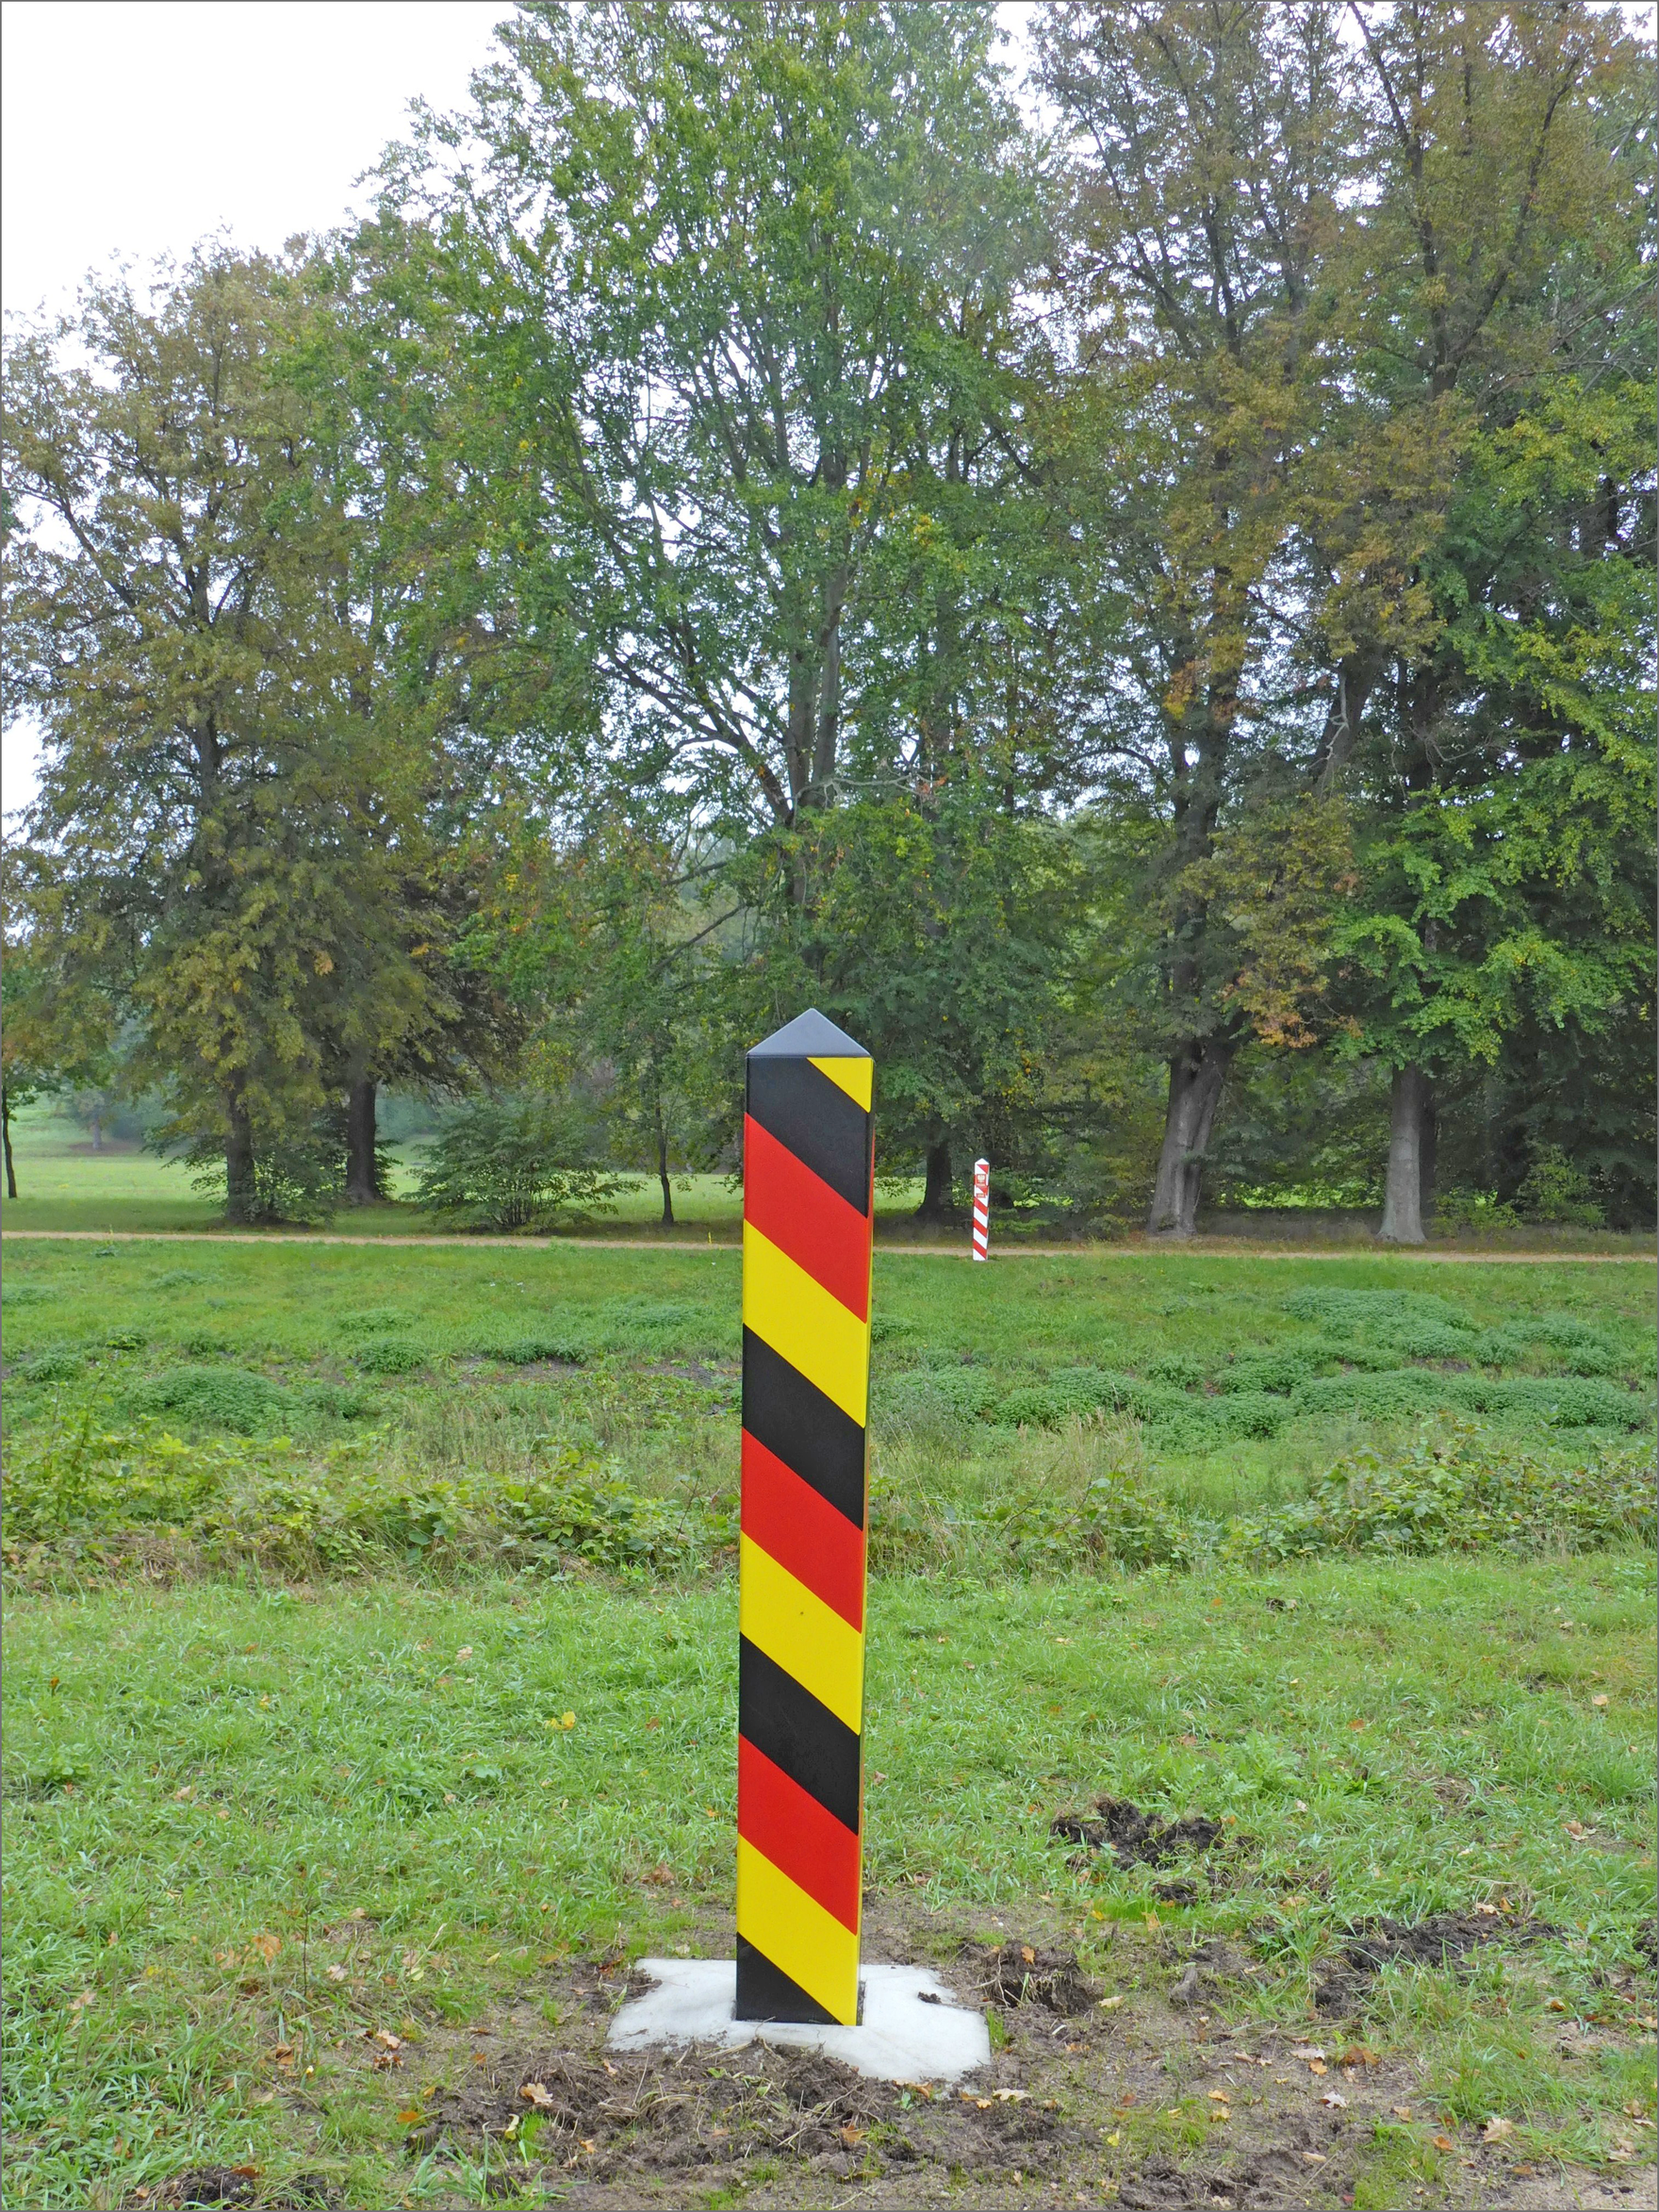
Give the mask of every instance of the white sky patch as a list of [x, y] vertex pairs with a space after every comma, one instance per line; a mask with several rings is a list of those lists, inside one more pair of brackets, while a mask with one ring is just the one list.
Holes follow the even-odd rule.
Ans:
[[[0, 300], [8, 317], [67, 311], [85, 274], [124, 260], [139, 276], [158, 256], [183, 259], [200, 239], [224, 233], [238, 248], [277, 251], [294, 234], [330, 229], [370, 200], [356, 181], [407, 128], [409, 102], [421, 97], [440, 111], [463, 106], [471, 73], [489, 58], [494, 26], [513, 13], [508, 0], [17, 0], [0, 5]], [[6, 728], [0, 758], [0, 805], [9, 817], [34, 798], [40, 733], [29, 719]]]

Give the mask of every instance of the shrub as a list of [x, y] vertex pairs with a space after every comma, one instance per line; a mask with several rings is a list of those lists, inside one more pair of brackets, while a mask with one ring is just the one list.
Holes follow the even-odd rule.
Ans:
[[1651, 1398], [1597, 1378], [1526, 1377], [1495, 1380], [1469, 1378], [1473, 1386], [1465, 1393], [1465, 1401], [1475, 1410], [1494, 1414], [1526, 1415], [1538, 1422], [1560, 1428], [1597, 1427], [1634, 1428], [1650, 1427], [1654, 1419]]
[[486, 1341], [473, 1346], [477, 1356], [495, 1360], [510, 1365], [525, 1365], [544, 1362], [553, 1362], [580, 1365], [588, 1358], [588, 1346], [573, 1336], [530, 1335], [504, 1341]]
[[1204, 1369], [1200, 1362], [1185, 1354], [1166, 1353], [1150, 1362], [1146, 1370], [1147, 1379], [1185, 1390], [1194, 1388], [1204, 1380]]
[[214, 1357], [232, 1355], [237, 1348], [231, 1341], [214, 1331], [192, 1332], [182, 1340], [183, 1348], [193, 1357]]
[[1571, 1162], [1561, 1146], [1540, 1145], [1534, 1149], [1531, 1166], [1517, 1195], [1516, 1211], [1528, 1221], [1599, 1229], [1604, 1222], [1603, 1211], [1594, 1199], [1589, 1178]]
[[1269, 1561], [1338, 1550], [1423, 1553], [1449, 1551], [1586, 1549], [1627, 1541], [1654, 1542], [1654, 1497], [1650, 1461], [1642, 1453], [1625, 1451], [1566, 1466], [1545, 1461], [1477, 1427], [1461, 1423], [1441, 1440], [1421, 1442], [1398, 1459], [1362, 1451], [1339, 1461], [1313, 1488], [1306, 1501], [1261, 1520], [1234, 1523], [1223, 1547], [1230, 1557]]
[[248, 1436], [271, 1432], [283, 1422], [290, 1405], [289, 1393], [261, 1374], [244, 1369], [179, 1364], [127, 1391], [127, 1401], [136, 1411], [155, 1415], [172, 1413], [195, 1424]]
[[608, 1205], [616, 1192], [629, 1187], [627, 1180], [584, 1164], [568, 1164], [587, 1139], [575, 1135], [572, 1116], [554, 1100], [487, 1098], [473, 1102], [442, 1131], [428, 1153], [416, 1196], [417, 1203], [470, 1228], [508, 1232], [550, 1229], [556, 1223]]
[[412, 1325], [412, 1316], [403, 1309], [387, 1306], [382, 1306], [344, 1313], [337, 1317], [335, 1325], [339, 1333], [346, 1336], [378, 1336], [402, 1330]]
[[1435, 1224], [1441, 1229], [1483, 1230], [1519, 1226], [1519, 1217], [1512, 1205], [1501, 1199], [1495, 1192], [1463, 1188], [1452, 1188], [1438, 1195], [1435, 1206]]
[[34, 1384], [69, 1380], [82, 1374], [85, 1363], [83, 1356], [67, 1348], [45, 1349], [20, 1362], [16, 1378]]
[[912, 1368], [878, 1380], [874, 1398], [884, 1425], [895, 1429], [947, 1430], [982, 1417], [999, 1399], [995, 1378], [981, 1369], [956, 1363], [949, 1366]]
[[57, 1293], [50, 1287], [31, 1282], [21, 1282], [0, 1286], [0, 1306], [20, 1307], [45, 1302], [57, 1296]]
[[396, 1338], [370, 1339], [360, 1345], [353, 1355], [357, 1364], [367, 1373], [392, 1376], [408, 1373], [426, 1365], [429, 1356], [424, 1346]]
[[1437, 1295], [1392, 1290], [1355, 1290], [1309, 1288], [1296, 1292], [1286, 1301], [1286, 1311], [1297, 1318], [1321, 1324], [1340, 1335], [1358, 1330], [1393, 1341], [1399, 1330], [1420, 1325], [1437, 1325], [1455, 1329], [1469, 1329], [1472, 1325], [1461, 1311]]
[[109, 1534], [127, 1527], [187, 1522], [221, 1493], [237, 1463], [234, 1446], [194, 1446], [156, 1429], [112, 1431], [94, 1428], [90, 1413], [75, 1424], [39, 1432], [9, 1451], [5, 1482], [4, 1524], [6, 1542], [48, 1542], [72, 1534]]
[[1306, 1353], [1291, 1351], [1241, 1355], [1216, 1372], [1217, 1388], [1224, 1394], [1263, 1392], [1288, 1394], [1311, 1376], [1312, 1364]]
[[[263, 1136], [256, 1146], [251, 1219], [269, 1224], [316, 1225], [330, 1219], [343, 1198], [345, 1183], [344, 1147], [324, 1118], [312, 1127]], [[217, 1133], [193, 1139], [184, 1153], [188, 1163], [200, 1170], [190, 1180], [193, 1190], [223, 1198], [227, 1189], [222, 1135]], [[157, 1131], [154, 1138], [154, 1147], [166, 1151], [169, 1131]]]
[[1290, 1402], [1284, 1396], [1264, 1391], [1240, 1391], [1228, 1394], [1216, 1408], [1215, 1416], [1218, 1425], [1230, 1436], [1270, 1438], [1277, 1434], [1291, 1417]]

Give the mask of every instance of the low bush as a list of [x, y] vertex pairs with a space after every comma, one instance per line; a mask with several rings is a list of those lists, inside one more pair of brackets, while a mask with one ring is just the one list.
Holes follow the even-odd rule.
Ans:
[[412, 1326], [412, 1317], [405, 1310], [389, 1305], [345, 1312], [336, 1318], [335, 1326], [339, 1333], [348, 1337], [366, 1336], [374, 1337], [400, 1331]]
[[1360, 1332], [1393, 1341], [1398, 1331], [1425, 1324], [1464, 1330], [1473, 1327], [1464, 1312], [1437, 1295], [1396, 1290], [1351, 1290], [1312, 1287], [1296, 1291], [1287, 1299], [1285, 1310], [1296, 1318], [1316, 1323], [1339, 1335]]
[[1149, 1362], [1146, 1371], [1148, 1379], [1184, 1390], [1193, 1389], [1204, 1380], [1205, 1371], [1202, 1363], [1191, 1356], [1169, 1352]]
[[416, 1195], [417, 1203], [467, 1228], [510, 1232], [547, 1230], [609, 1205], [616, 1193], [629, 1187], [628, 1180], [585, 1164], [569, 1164], [586, 1139], [561, 1100], [486, 1098], [471, 1103], [442, 1130], [427, 1155]]
[[293, 1403], [287, 1391], [261, 1374], [246, 1369], [180, 1363], [131, 1387], [125, 1394], [126, 1402], [136, 1413], [156, 1416], [170, 1413], [189, 1423], [247, 1436], [271, 1433], [284, 1426]]
[[42, 1350], [19, 1363], [14, 1379], [35, 1384], [69, 1380], [82, 1374], [85, 1367], [84, 1356], [66, 1347]]
[[1439, 1440], [1421, 1442], [1398, 1458], [1362, 1451], [1341, 1461], [1315, 1484], [1306, 1500], [1263, 1519], [1233, 1523], [1223, 1547], [1227, 1554], [1258, 1562], [1334, 1551], [1409, 1552], [1583, 1550], [1630, 1541], [1654, 1543], [1655, 1507], [1651, 1461], [1642, 1452], [1623, 1451], [1568, 1464], [1548, 1461], [1474, 1426], [1460, 1425]]
[[1315, 1361], [1303, 1351], [1284, 1351], [1260, 1354], [1241, 1354], [1216, 1372], [1217, 1389], [1224, 1394], [1273, 1392], [1288, 1395], [1315, 1373]]
[[423, 1345], [399, 1338], [384, 1337], [367, 1341], [358, 1346], [353, 1356], [357, 1365], [367, 1373], [388, 1376], [410, 1373], [426, 1365], [430, 1356]]
[[528, 1335], [502, 1341], [493, 1340], [478, 1344], [474, 1348], [476, 1355], [512, 1365], [527, 1365], [548, 1361], [575, 1365], [583, 1364], [589, 1356], [588, 1346], [575, 1336], [562, 1335]]

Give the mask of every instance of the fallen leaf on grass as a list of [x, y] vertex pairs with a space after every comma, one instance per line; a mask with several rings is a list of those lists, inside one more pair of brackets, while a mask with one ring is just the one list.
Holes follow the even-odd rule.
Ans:
[[1569, 1821], [1565, 1824], [1566, 1832], [1575, 1839], [1581, 1839], [1585, 1837], [1587, 1831], [1582, 1824], [1576, 1821]]
[[842, 2127], [839, 2132], [842, 2141], [850, 2147], [861, 2143], [864, 2138], [865, 2132], [855, 2124], [849, 2122]]
[[1115, 1994], [1099, 2000], [1100, 2008], [1109, 2010], [1116, 2009], [1125, 2002], [1123, 1994]]
[[1600, 1708], [1606, 1708], [1610, 1701], [1607, 1693], [1600, 1693], [1593, 1696], [1590, 1701], [1593, 1707]]
[[519, 2093], [521, 2099], [539, 2108], [551, 2108], [555, 2104], [555, 2098], [540, 2081], [534, 2081], [522, 2085]]
[[1109, 2148], [1115, 2148], [1121, 2143], [1121, 2131], [1114, 2130], [1105, 2136], [1104, 2140]]
[[1324, 2154], [1305, 2151], [1301, 2154], [1306, 2163], [1320, 2164], [1327, 2162]]
[[413, 2125], [420, 2123], [425, 2117], [418, 2107], [410, 2106], [400, 2110], [397, 2115], [399, 2122], [405, 2125]]
[[1455, 2145], [1451, 2138], [1442, 2134], [1435, 2136], [1432, 2139], [1433, 2147], [1443, 2153], [1451, 2153], [1455, 2149]]
[[1293, 2057], [1306, 2061], [1323, 2060], [1327, 2055], [1322, 2047], [1306, 2045], [1294, 2046], [1291, 2052]]
[[1339, 2055], [1339, 2063], [1344, 2070], [1359, 2067], [1373, 2067], [1380, 2064], [1379, 2055], [1367, 2046], [1360, 2045], [1350, 2048]]
[[1347, 2096], [1335, 2090], [1327, 2090], [1321, 2095], [1320, 2103], [1325, 2106], [1335, 2108], [1345, 2108], [1347, 2105]]
[[1027, 2101], [1029, 2095], [1027, 2090], [1016, 2088], [1000, 2088], [992, 2092], [995, 2101], [1004, 2103]]
[[1323, 2076], [1328, 2071], [1325, 2062], [1322, 2059], [1315, 2058], [1308, 2061], [1308, 2072], [1315, 2076]]
[[348, 1970], [345, 1966], [338, 1963], [333, 1963], [326, 1970], [327, 1977], [330, 1981], [337, 1983], [345, 1981], [348, 1975]]
[[1482, 2131], [1482, 2142], [1492, 2143], [1502, 2141], [1514, 2133], [1514, 2122], [1508, 2119], [1494, 2115], [1489, 2117]]

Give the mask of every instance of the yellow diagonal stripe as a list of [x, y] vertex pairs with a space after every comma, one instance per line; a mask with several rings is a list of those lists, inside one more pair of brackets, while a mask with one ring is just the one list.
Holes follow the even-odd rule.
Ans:
[[811, 1063], [840, 1087], [866, 1112], [872, 1107], [874, 1060], [869, 1058], [813, 1057]]
[[869, 1359], [869, 1325], [856, 1316], [753, 1227], [745, 1222], [742, 1322], [862, 1427], [866, 1423]]
[[857, 2024], [859, 1937], [846, 1928], [741, 1835], [737, 1844], [736, 1930], [843, 2024]]
[[856, 1733], [862, 1731], [863, 1637], [777, 1561], [749, 1536], [740, 1535], [740, 1632]]

